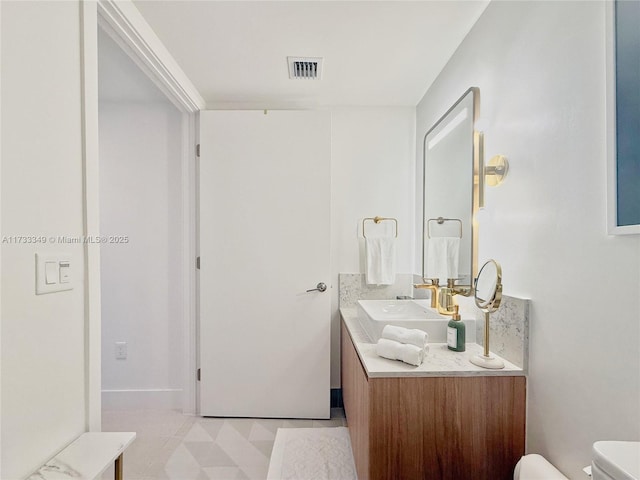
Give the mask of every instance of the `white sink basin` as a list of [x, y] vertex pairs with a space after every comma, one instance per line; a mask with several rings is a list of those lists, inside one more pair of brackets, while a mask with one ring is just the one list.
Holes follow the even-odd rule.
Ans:
[[[447, 334], [446, 326], [451, 317], [441, 315], [429, 306], [430, 300], [359, 300], [357, 305], [359, 322], [370, 338], [373, 343], [378, 341], [385, 325], [391, 325], [422, 330], [429, 333], [429, 343], [446, 343]], [[475, 320], [465, 320], [466, 328], [466, 343], [475, 342]]]

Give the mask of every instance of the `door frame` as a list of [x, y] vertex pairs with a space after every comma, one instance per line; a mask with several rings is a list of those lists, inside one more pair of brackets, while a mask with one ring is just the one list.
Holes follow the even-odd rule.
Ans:
[[[98, 85], [98, 56], [97, 43], [98, 27], [105, 30], [182, 113], [181, 187], [182, 191], [182, 262], [183, 302], [181, 320], [184, 336], [182, 409], [185, 414], [196, 414], [196, 356], [197, 352], [196, 335], [197, 322], [196, 287], [196, 150], [198, 112], [206, 108], [205, 101], [134, 5], [131, 0], [80, 0], [81, 33], [83, 162], [84, 236], [99, 236]], [[86, 430], [101, 431], [101, 312], [100, 249], [98, 244], [85, 244], [85, 400]]]

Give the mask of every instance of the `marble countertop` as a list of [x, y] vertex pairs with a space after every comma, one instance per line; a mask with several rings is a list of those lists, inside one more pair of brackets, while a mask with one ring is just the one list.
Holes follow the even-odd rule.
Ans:
[[[429, 344], [429, 351], [425, 357], [425, 361], [418, 367], [398, 361], [386, 359], [378, 356], [375, 351], [375, 345], [361, 326], [357, 318], [357, 308], [341, 308], [340, 312], [343, 320], [356, 348], [357, 352], [369, 378], [402, 377], [432, 377], [455, 376], [525, 376], [525, 371], [503, 358], [506, 367], [498, 370], [484, 369], [473, 364], [468, 360], [475, 355], [483, 353], [483, 347], [474, 343], [466, 343], [466, 352], [454, 352], [448, 349], [445, 343]], [[500, 358], [492, 352], [493, 356]]]
[[102, 474], [134, 440], [137, 435], [133, 432], [89, 432], [81, 435], [73, 442], [28, 478], [27, 480], [93, 480], [99, 478]]

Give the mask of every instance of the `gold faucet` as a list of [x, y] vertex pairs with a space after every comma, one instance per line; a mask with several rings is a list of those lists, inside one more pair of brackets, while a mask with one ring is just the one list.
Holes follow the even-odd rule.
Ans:
[[437, 310], [439, 314], [444, 315], [452, 315], [457, 312], [458, 307], [457, 303], [454, 298], [455, 293], [453, 289], [447, 286], [448, 287], [441, 287], [437, 304]]
[[423, 281], [430, 281], [431, 283], [414, 284], [413, 287], [417, 289], [427, 289], [431, 291], [431, 308], [439, 309], [438, 301], [439, 293], [439, 279], [435, 278], [436, 279], [423, 279]]
[[447, 287], [441, 287], [439, 290], [439, 296], [437, 304], [438, 313], [442, 315], [453, 315], [458, 313], [459, 306], [455, 300], [455, 295], [471, 296], [473, 289], [468, 286], [456, 286], [455, 283], [456, 279], [447, 279]]
[[448, 279], [446, 287], [439, 287], [439, 279], [435, 278], [425, 278], [424, 281], [431, 283], [415, 284], [412, 286], [417, 289], [427, 289], [431, 291], [431, 307], [437, 310], [440, 315], [453, 315], [457, 313], [459, 307], [454, 297], [457, 295], [470, 296], [473, 291], [472, 287], [466, 286], [455, 286], [456, 279]]

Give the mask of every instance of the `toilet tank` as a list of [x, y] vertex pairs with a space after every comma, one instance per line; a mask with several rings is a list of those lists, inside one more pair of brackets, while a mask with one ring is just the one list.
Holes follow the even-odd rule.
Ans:
[[640, 480], [640, 442], [616, 441], [598, 441], [593, 444], [592, 453], [592, 476], [593, 480]]

